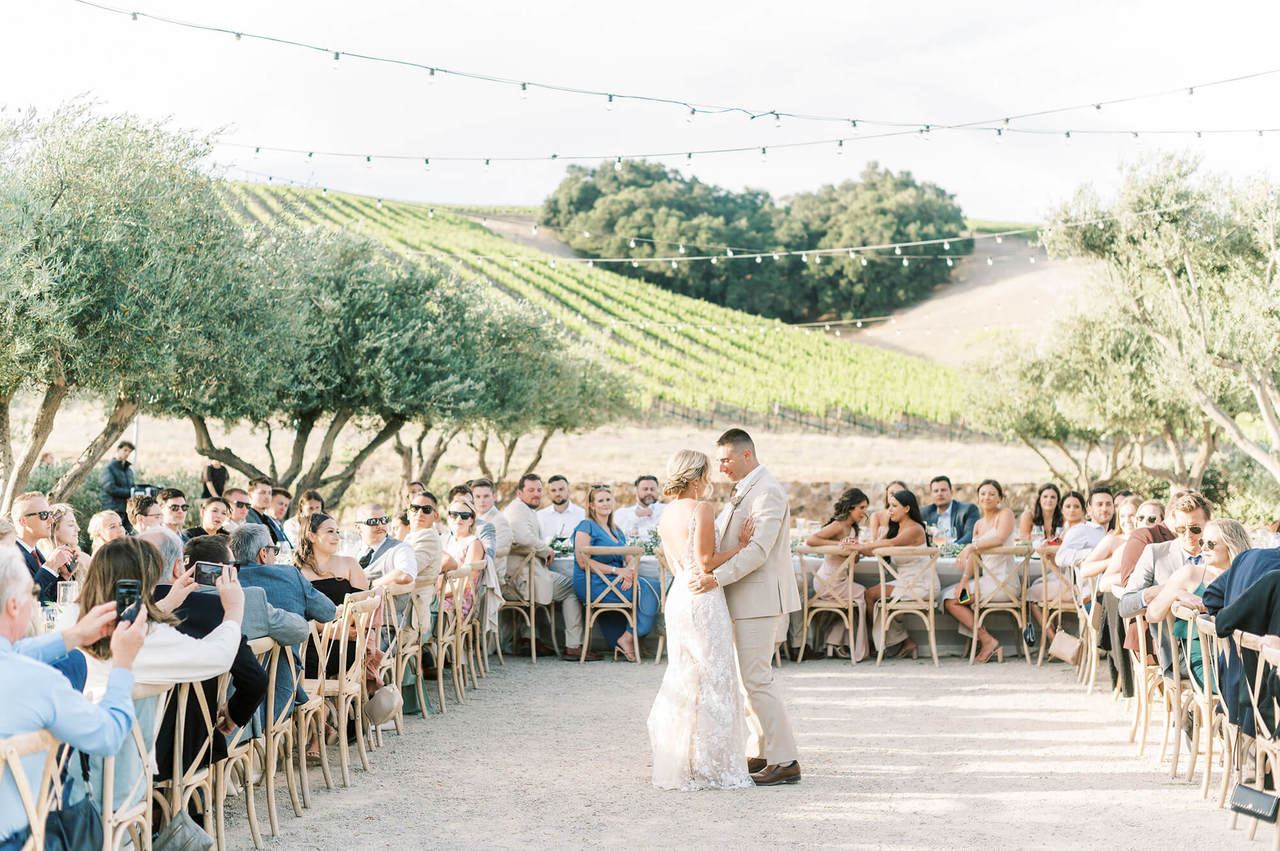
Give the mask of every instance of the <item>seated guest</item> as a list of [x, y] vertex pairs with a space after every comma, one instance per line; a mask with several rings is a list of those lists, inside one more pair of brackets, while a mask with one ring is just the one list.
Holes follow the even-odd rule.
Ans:
[[285, 488], [273, 487], [271, 497], [270, 512], [272, 516], [281, 527], [285, 534], [286, 539], [292, 544], [293, 539], [289, 537], [283, 525], [288, 518], [288, 510], [292, 502], [292, 493]]
[[398, 540], [405, 541], [412, 529], [407, 510], [391, 517], [390, 535]]
[[893, 493], [909, 490], [908, 486], [900, 480], [890, 481], [886, 486], [883, 502], [884, 508], [876, 511], [870, 515], [868, 522], [868, 531], [871, 539], [879, 539], [884, 537], [884, 533], [889, 523], [889, 506]]
[[1042, 559], [1051, 559], [1061, 572], [1061, 579], [1058, 573], [1046, 571], [1046, 575], [1034, 580], [1028, 588], [1026, 598], [1035, 617], [1045, 631], [1045, 640], [1051, 642], [1054, 636], [1052, 626], [1047, 624], [1044, 604], [1046, 600], [1072, 604], [1075, 596], [1074, 588], [1063, 581], [1070, 582], [1075, 568], [1097, 547], [1113, 524], [1114, 506], [1111, 490], [1099, 486], [1090, 493], [1088, 522], [1073, 523], [1079, 495], [1070, 491], [1063, 501], [1064, 523], [1066, 529], [1056, 554], [1042, 553]]
[[[246, 587], [261, 588], [270, 604], [281, 610], [290, 612], [306, 621], [330, 622], [336, 617], [336, 605], [308, 581], [292, 565], [281, 565], [274, 563], [279, 548], [272, 542], [268, 530], [259, 524], [245, 524], [230, 535], [229, 543], [237, 568], [240, 583]], [[283, 657], [277, 666], [275, 704], [278, 719], [288, 717], [292, 712], [294, 701], [305, 702], [307, 698], [300, 686], [292, 681], [291, 669]], [[297, 645], [288, 647], [296, 665], [302, 664]]]
[[665, 504], [659, 501], [659, 483], [655, 476], [646, 474], [637, 478], [634, 483], [636, 494], [636, 504], [620, 507], [615, 513], [617, 526], [630, 538], [647, 538], [658, 526]]
[[243, 522], [257, 523], [267, 527], [275, 543], [292, 546], [291, 540], [287, 538], [282, 526], [276, 519], [272, 512], [272, 503], [273, 487], [271, 481], [265, 478], [255, 478], [250, 480], [248, 487], [248, 494], [251, 505], [247, 511]]
[[[873, 557], [876, 550], [888, 547], [925, 547], [930, 545], [917, 499], [911, 490], [903, 489], [890, 494], [888, 501], [888, 522], [882, 532], [882, 537], [863, 543], [853, 543], [850, 548], [865, 556]], [[928, 600], [931, 583], [934, 595], [940, 590], [936, 572], [929, 570], [930, 557], [925, 557], [900, 558], [893, 563], [898, 573], [896, 581], [885, 583], [883, 591], [892, 600]], [[896, 655], [900, 658], [916, 658], [919, 649], [900, 622], [895, 622], [886, 630], [881, 620], [877, 618], [872, 625], [872, 641], [876, 649], [902, 645]], [[881, 598], [882, 590], [878, 582], [867, 589], [865, 598], [868, 611], [875, 612], [874, 604]]]
[[1116, 501], [1114, 529], [1107, 533], [1076, 567], [1076, 580], [1081, 592], [1081, 599], [1087, 602], [1095, 596], [1094, 592], [1102, 593], [1109, 589], [1110, 583], [1103, 585], [1101, 579], [1110, 564], [1114, 563], [1118, 566], [1120, 552], [1128, 538], [1140, 524], [1139, 517], [1147, 518], [1158, 509], [1158, 513], [1151, 522], [1159, 522], [1163, 516], [1163, 506], [1158, 503], [1143, 503], [1139, 497], [1131, 495]]
[[1209, 503], [1200, 493], [1188, 492], [1172, 503], [1172, 530], [1177, 537], [1173, 540], [1149, 545], [1143, 552], [1136, 567], [1125, 586], [1118, 610], [1122, 617], [1132, 617], [1142, 612], [1173, 574], [1188, 563], [1198, 565], [1202, 562], [1201, 541], [1204, 526], [1210, 520], [1211, 508]]
[[0, 548], [7, 547], [12, 547], [17, 549], [17, 530], [15, 525], [6, 517], [0, 517]]
[[71, 560], [66, 569], [74, 576], [80, 575], [91, 559], [90, 554], [83, 552], [79, 547], [80, 528], [76, 519], [75, 510], [69, 503], [52, 504], [51, 531], [50, 538], [41, 540], [38, 545], [46, 561], [60, 548], [64, 548], [71, 553]]
[[[1254, 548], [1244, 552], [1233, 562], [1233, 566], [1205, 589], [1203, 604], [1207, 612], [1215, 617], [1217, 636], [1229, 639], [1233, 658], [1243, 658], [1243, 664], [1227, 664], [1220, 667], [1221, 693], [1227, 705], [1229, 721], [1238, 725], [1245, 736], [1255, 736], [1256, 728], [1246, 684], [1256, 681], [1257, 653], [1236, 647], [1233, 634], [1236, 629], [1260, 635], [1280, 635], [1280, 548]], [[1274, 693], [1274, 683], [1264, 681], [1259, 703], [1261, 707], [1271, 707], [1278, 695]]]
[[185, 493], [179, 489], [169, 487], [159, 491], [157, 498], [163, 509], [163, 525], [186, 541], [185, 531], [189, 506]]
[[309, 489], [301, 493], [298, 500], [296, 514], [283, 523], [284, 533], [292, 543], [300, 540], [301, 530], [305, 527], [307, 518], [312, 514], [318, 512], [324, 512], [326, 508], [323, 497], [317, 490]]
[[[119, 752], [134, 724], [132, 665], [145, 637], [147, 621], [144, 613], [131, 624], [116, 624], [114, 601], [90, 610], [79, 622], [64, 631], [27, 639], [22, 638], [32, 620], [36, 588], [29, 571], [16, 550], [0, 551], [0, 692], [6, 696], [0, 704], [0, 739], [47, 729], [52, 736], [89, 755], [105, 757]], [[109, 637], [114, 662], [100, 700], [96, 704], [80, 694], [50, 662], [61, 660], [73, 649]], [[26, 843], [30, 827], [21, 802], [22, 795], [34, 795], [34, 786], [20, 793], [12, 773], [6, 771], [0, 786], [0, 848], [21, 848]], [[28, 784], [40, 782], [47, 754], [40, 752], [20, 758]]]
[[[865, 587], [853, 581], [851, 575], [856, 558], [852, 561], [845, 555], [827, 555], [813, 577], [812, 599], [856, 604], [860, 617], [851, 635], [842, 620], [835, 619], [827, 632], [825, 647], [828, 656], [834, 655], [859, 661], [867, 656], [865, 613]], [[823, 527], [805, 540], [805, 545], [811, 547], [839, 546], [849, 548], [857, 544], [860, 525], [866, 521], [869, 501], [864, 492], [857, 488], [850, 488], [842, 493], [834, 505], [831, 516]], [[749, 518], [743, 528], [743, 543], [749, 540], [754, 526]], [[805, 636], [795, 635], [792, 629], [791, 646], [797, 647], [804, 643]], [[796, 613], [792, 613], [793, 626], [800, 628]], [[801, 595], [810, 594], [810, 589], [801, 587]]]
[[407, 513], [409, 521], [409, 531], [403, 540], [414, 552], [418, 570], [418, 577], [433, 582], [438, 578], [443, 558], [442, 542], [435, 523], [440, 520], [436, 496], [425, 490], [411, 495]]
[[228, 501], [221, 497], [212, 497], [205, 499], [201, 509], [201, 525], [185, 530], [185, 535], [188, 540], [202, 535], [220, 535], [224, 537], [230, 535], [223, 527], [230, 514], [230, 507]]
[[1063, 516], [1061, 504], [1061, 493], [1056, 485], [1048, 482], [1039, 489], [1034, 505], [1023, 512], [1018, 522], [1017, 540], [1030, 541], [1037, 546], [1058, 539], [1063, 523]]
[[100, 480], [102, 496], [101, 508], [115, 511], [121, 515], [125, 514], [127, 501], [131, 498], [135, 483], [134, 472], [129, 458], [134, 450], [133, 443], [122, 439], [117, 445], [114, 456], [102, 469]]
[[550, 505], [538, 511], [539, 523], [543, 540], [554, 545], [555, 541], [568, 542], [574, 537], [574, 531], [586, 516], [582, 508], [570, 500], [570, 485], [566, 477], [559, 475], [552, 475], [546, 482], [547, 495], [551, 501]]
[[[147, 627], [145, 641], [134, 663], [134, 677], [139, 684], [165, 685], [217, 677], [229, 670], [240, 647], [244, 596], [232, 573], [219, 577], [218, 593], [224, 615], [220, 623], [201, 639], [175, 629], [177, 619], [153, 600], [154, 591], [163, 571], [160, 554], [153, 545], [136, 538], [126, 537], [104, 545], [93, 558], [88, 570], [79, 602], [90, 610], [99, 605], [114, 606], [116, 583], [122, 580], [138, 581], [141, 591], [142, 611]], [[145, 790], [134, 788], [144, 768], [134, 748], [124, 748], [115, 757], [113, 809], [139, 802]], [[88, 663], [86, 694], [98, 694], [106, 687], [112, 654], [108, 641], [102, 640], [85, 649]], [[155, 745], [158, 734], [157, 713], [159, 698], [153, 697], [134, 701], [138, 727], [147, 746]], [[98, 801], [103, 802], [102, 761], [90, 760], [90, 784]]]
[[77, 553], [67, 546], [60, 546], [46, 558], [38, 548], [38, 541], [51, 537], [53, 512], [44, 494], [36, 492], [26, 492], [16, 497], [12, 506], [11, 516], [18, 533], [16, 543], [23, 556], [31, 576], [38, 586], [41, 602], [55, 602], [57, 582], [72, 579], [71, 565]]
[[403, 504], [406, 506], [412, 503], [412, 497], [422, 493], [427, 492], [427, 488], [424, 483], [417, 481], [413, 481], [407, 485], [402, 495]]
[[933, 478], [930, 483], [931, 503], [923, 508], [922, 514], [925, 524], [936, 527], [940, 539], [962, 545], [966, 545], [971, 542], [974, 526], [979, 518], [979, 511], [976, 505], [954, 500], [951, 480], [945, 475], [940, 475]]
[[504, 580], [506, 565], [512, 544], [512, 530], [509, 522], [496, 506], [496, 495], [494, 485], [488, 478], [478, 478], [467, 483], [480, 520], [492, 526], [494, 538], [494, 546], [492, 554], [500, 582]]
[[[582, 604], [574, 591], [574, 585], [570, 578], [547, 567], [554, 554], [542, 536], [537, 509], [542, 500], [543, 484], [538, 474], [527, 473], [520, 480], [514, 498], [503, 511], [512, 529], [513, 541], [506, 571], [508, 594], [519, 599], [533, 599], [539, 606], [560, 601], [564, 633], [564, 657], [571, 660], [582, 658], [583, 622]], [[532, 576], [533, 589], [529, 587], [530, 576], [522, 563], [532, 553], [534, 557]], [[596, 661], [602, 657], [589, 649], [585, 661]]]
[[[1248, 532], [1241, 523], [1227, 519], [1214, 519], [1206, 523], [1202, 535], [1203, 558], [1199, 564], [1186, 563], [1173, 574], [1147, 608], [1145, 618], [1150, 623], [1158, 623], [1164, 620], [1176, 602], [1203, 612], [1205, 608], [1201, 598], [1207, 586], [1228, 570], [1236, 557], [1251, 548]], [[1203, 660], [1197, 632], [1184, 621], [1178, 619], [1172, 632], [1179, 639], [1187, 640], [1190, 634], [1187, 652], [1188, 669], [1197, 682], [1203, 684]]]
[[[497, 551], [497, 531], [493, 524], [479, 517], [478, 512], [475, 521], [476, 535], [480, 540], [484, 549], [486, 558], [493, 560]], [[468, 484], [453, 486], [448, 493], [446, 502], [451, 503], [458, 497], [465, 497], [474, 509], [474, 498]]]
[[[443, 543], [442, 573], [446, 573], [471, 564], [482, 563], [486, 560], [485, 546], [477, 534], [478, 516], [472, 499], [467, 493], [456, 492], [449, 503], [447, 512], [448, 534]], [[471, 596], [461, 602], [451, 599], [451, 592], [446, 590], [443, 600], [445, 607], [460, 606], [460, 611], [467, 614], [480, 598], [483, 575], [476, 578], [475, 590], [467, 591]]]
[[93, 515], [89, 521], [88, 530], [91, 541], [91, 553], [96, 551], [106, 543], [126, 536], [126, 531], [120, 515], [111, 510], [104, 510]]
[[[1004, 495], [1002, 485], [988, 478], [978, 488], [978, 500], [981, 516], [975, 527], [973, 541], [958, 555], [957, 564], [961, 569], [960, 582], [943, 591], [944, 608], [961, 626], [961, 635], [972, 636], [975, 623], [970, 595], [977, 594], [982, 602], [1009, 602], [1012, 587], [1021, 585], [1016, 575], [1020, 567], [1014, 555], [987, 555], [988, 551], [1014, 545], [1015, 519], [1011, 510], [1001, 505]], [[976, 632], [980, 647], [975, 661], [986, 663], [993, 657], [1003, 662], [1003, 650], [998, 640], [983, 627]], [[973, 583], [980, 567], [982, 576], [976, 590]]]
[[417, 559], [411, 547], [388, 535], [389, 518], [385, 509], [378, 503], [367, 503], [359, 506], [356, 511], [356, 520], [366, 552], [359, 559], [360, 566], [369, 580], [369, 587], [390, 586], [395, 593], [412, 588], [417, 578]]
[[337, 520], [322, 512], [317, 512], [309, 517], [293, 561], [303, 577], [319, 591], [340, 607], [348, 594], [370, 589], [369, 581], [356, 559], [337, 554], [342, 540]]
[[[638, 652], [637, 641], [652, 629], [659, 605], [659, 593], [654, 582], [638, 576], [638, 560], [633, 556], [588, 554], [582, 551], [587, 547], [623, 547], [627, 545], [625, 536], [613, 521], [614, 503], [612, 492], [607, 486], [593, 485], [589, 492], [586, 516], [574, 531], [575, 568], [573, 582], [576, 595], [585, 602], [590, 592], [592, 602], [626, 602], [636, 595], [636, 624], [634, 631], [619, 612], [606, 612], [598, 619], [607, 645], [615, 647], [630, 661], [636, 661]], [[620, 591], [610, 589], [601, 577], [607, 575], [621, 575]]]
[[229, 516], [224, 522], [222, 527], [229, 535], [246, 522], [246, 518], [251, 505], [246, 491], [238, 487], [228, 487], [222, 496], [227, 500], [229, 508]]
[[1063, 522], [1059, 533], [1056, 539], [1046, 539], [1045, 543], [1049, 545], [1060, 545], [1068, 532], [1086, 522], [1086, 501], [1084, 495], [1077, 491], [1072, 490], [1063, 495], [1061, 505]]
[[158, 527], [163, 525], [164, 510], [156, 498], [148, 495], [140, 495], [129, 500], [127, 507], [127, 518], [131, 527], [131, 534], [136, 534], [149, 529]]

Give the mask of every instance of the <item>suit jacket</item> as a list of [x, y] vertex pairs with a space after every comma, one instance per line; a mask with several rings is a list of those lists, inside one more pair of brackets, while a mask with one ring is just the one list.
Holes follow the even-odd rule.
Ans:
[[[244, 726], [250, 721], [264, 699], [268, 683], [268, 675], [256, 658], [242, 633], [238, 650], [230, 669], [232, 689], [227, 702], [227, 714], [237, 726]], [[223, 622], [224, 612], [218, 595], [196, 591], [192, 593], [173, 613], [180, 620], [176, 628], [184, 634], [201, 639]], [[158, 733], [156, 755], [160, 778], [172, 778], [174, 771], [172, 752], [177, 720], [177, 700], [168, 702]], [[184, 768], [192, 764], [196, 754], [208, 739], [198, 703], [194, 696], [189, 701], [183, 723], [185, 731], [182, 764]], [[199, 687], [204, 690], [211, 716], [217, 712], [216, 694], [217, 676], [202, 682]], [[226, 757], [226, 738], [215, 731], [210, 747], [212, 762]], [[153, 599], [162, 599], [168, 592], [170, 586], [156, 586]], [[249, 595], [246, 588], [246, 603]]]
[[[309, 621], [330, 622], [336, 617], [336, 607], [330, 599], [320, 592], [293, 567], [270, 564], [252, 564], [239, 567], [238, 575], [240, 583], [246, 588], [260, 589], [264, 592], [267, 602], [278, 610], [291, 613]], [[282, 657], [276, 668], [275, 708], [278, 718], [288, 717], [292, 712], [294, 700], [304, 703], [307, 698], [300, 685], [294, 682], [288, 665]], [[301, 665], [297, 644], [287, 646], [294, 659], [296, 669]]]
[[522, 598], [528, 599], [530, 592], [527, 571], [524, 567], [525, 561], [532, 553], [534, 559], [533, 572], [533, 597], [538, 604], [551, 604], [554, 592], [553, 580], [546, 564], [553, 551], [542, 538], [541, 528], [536, 510], [517, 498], [509, 503], [503, 514], [511, 529], [512, 541], [506, 565], [506, 576], [509, 587]]
[[273, 543], [278, 544], [283, 541], [292, 546], [296, 546], [296, 543], [289, 540], [279, 522], [273, 517], [254, 508], [249, 507], [244, 523], [257, 523], [266, 527], [271, 535]]
[[1140, 558], [1148, 545], [1169, 541], [1176, 537], [1169, 527], [1163, 524], [1157, 524], [1153, 526], [1142, 527], [1134, 531], [1129, 537], [1122, 552], [1120, 562], [1120, 583], [1127, 584]]
[[[1235, 646], [1232, 634], [1236, 628], [1257, 634], [1277, 634], [1280, 630], [1280, 549], [1248, 549], [1236, 557], [1231, 567], [1205, 589], [1202, 599], [1209, 614], [1214, 616], [1218, 635], [1228, 638], [1234, 650], [1240, 653], [1244, 665], [1229, 664], [1221, 666], [1221, 692], [1227, 704], [1230, 720], [1240, 725], [1245, 734], [1254, 735], [1255, 729], [1252, 708], [1245, 685], [1256, 676], [1257, 654], [1252, 651], [1241, 651]], [[1275, 688], [1265, 681], [1259, 705], [1270, 707]]]
[[731, 501], [728, 519], [720, 535], [720, 548], [724, 550], [726, 542], [736, 542], [746, 517], [754, 517], [755, 526], [752, 536], [746, 547], [714, 571], [717, 582], [724, 588], [730, 614], [735, 620], [789, 613], [802, 607], [793, 569], [790, 542], [790, 515], [786, 491], [766, 469], [760, 468], [759, 473]]
[[134, 471], [130, 462], [122, 462], [114, 457], [102, 469], [100, 476], [103, 508], [117, 511], [124, 519], [127, 501], [131, 496], [135, 484]]
[[[975, 504], [967, 503], [952, 499], [950, 511], [951, 537], [952, 541], [958, 544], [968, 544], [972, 542], [973, 531], [981, 513]], [[931, 503], [923, 507], [922, 514], [926, 525], [936, 524], [938, 513], [937, 507]]]
[[1178, 540], [1170, 540], [1149, 545], [1145, 547], [1126, 585], [1120, 600], [1119, 611], [1122, 617], [1134, 616], [1145, 610], [1146, 604], [1142, 598], [1142, 593], [1145, 589], [1165, 583], [1178, 570], [1184, 565], [1184, 553]]
[[57, 596], [57, 587], [60, 577], [51, 571], [43, 568], [43, 558], [36, 550], [28, 551], [22, 543], [15, 544], [22, 555], [32, 578], [39, 590], [39, 602], [56, 602]]
[[440, 574], [443, 556], [443, 545], [439, 533], [433, 528], [427, 529], [415, 529], [408, 534], [404, 541], [414, 552], [417, 563], [419, 579], [426, 579], [434, 582]]

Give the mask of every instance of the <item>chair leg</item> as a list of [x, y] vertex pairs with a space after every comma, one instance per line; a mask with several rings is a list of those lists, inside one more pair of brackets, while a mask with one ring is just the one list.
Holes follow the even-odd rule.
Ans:
[[1198, 709], [1193, 708], [1191, 711], [1191, 721], [1193, 725], [1191, 732], [1191, 749], [1185, 781], [1189, 783], [1193, 781], [1200, 748], [1202, 725], [1198, 721]]
[[940, 667], [939, 659], [936, 642], [936, 616], [934, 608], [930, 607], [927, 619], [929, 641], [932, 658], [935, 668]]
[[259, 826], [257, 821], [254, 784], [252, 774], [252, 763], [251, 756], [246, 753], [243, 774], [243, 787], [246, 803], [246, 812], [252, 840], [256, 849], [262, 849], [262, 843]]
[[[295, 738], [298, 744], [295, 750], [298, 767], [298, 777], [303, 807], [311, 808], [310, 790], [307, 761], [307, 748], [309, 728], [309, 724], [303, 724], [301, 715], [297, 715], [297, 719], [294, 723]], [[294, 807], [297, 816], [301, 815]]]
[[[364, 723], [357, 724], [356, 734], [357, 750], [363, 770], [368, 771], [370, 767], [368, 756], [368, 750]], [[363, 702], [361, 698], [357, 697], [353, 699], [356, 717], [362, 719], [365, 717]]]
[[272, 837], [279, 836], [278, 812], [275, 797], [276, 788], [275, 783], [277, 769], [278, 749], [283, 743], [282, 737], [276, 732], [274, 724], [270, 733], [264, 733], [263, 740], [264, 750], [263, 755], [264, 769], [263, 782], [266, 800], [269, 827]]
[[282, 738], [282, 744], [286, 745], [284, 762], [286, 781], [292, 807], [296, 818], [302, 816], [302, 807], [299, 797], [298, 778], [294, 769], [293, 752], [296, 748], [296, 737], [293, 730], [289, 728], [286, 732], [287, 741]]
[[343, 787], [347, 789], [350, 785], [349, 747], [347, 740], [348, 702], [340, 696], [337, 700], [337, 737], [339, 749], [339, 756]]

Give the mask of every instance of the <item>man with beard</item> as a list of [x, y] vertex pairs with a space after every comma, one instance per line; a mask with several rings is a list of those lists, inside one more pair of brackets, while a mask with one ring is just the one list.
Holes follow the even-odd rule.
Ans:
[[552, 543], [558, 540], [570, 540], [578, 524], [585, 519], [585, 511], [579, 506], [570, 501], [570, 484], [564, 475], [554, 475], [547, 480], [547, 494], [552, 504], [537, 511], [543, 542]]
[[629, 537], [646, 538], [657, 527], [665, 504], [658, 501], [660, 488], [657, 478], [653, 475], [645, 474], [637, 478], [634, 483], [636, 494], [636, 504], [622, 507], [615, 512], [614, 519], [618, 527]]

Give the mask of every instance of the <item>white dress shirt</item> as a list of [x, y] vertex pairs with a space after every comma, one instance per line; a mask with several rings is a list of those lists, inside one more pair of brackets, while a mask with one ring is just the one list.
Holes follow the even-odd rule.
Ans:
[[412, 547], [389, 536], [375, 551], [376, 556], [363, 571], [368, 579], [372, 581], [391, 574], [399, 570], [414, 581], [418, 575], [418, 564], [417, 557]]
[[1106, 534], [1106, 529], [1100, 525], [1090, 521], [1071, 527], [1064, 536], [1055, 559], [1055, 563], [1062, 567], [1073, 567], [1083, 561], [1101, 541]]
[[650, 507], [652, 514], [646, 517], [637, 516], [638, 503], [617, 509], [614, 516], [615, 523], [627, 536], [640, 537], [645, 537], [658, 526], [662, 513], [665, 508], [665, 503], [655, 502]]
[[570, 538], [578, 524], [587, 517], [585, 511], [575, 503], [569, 501], [563, 511], [557, 511], [554, 505], [543, 508], [538, 511], [538, 518], [543, 541], [549, 542], [557, 538]]

